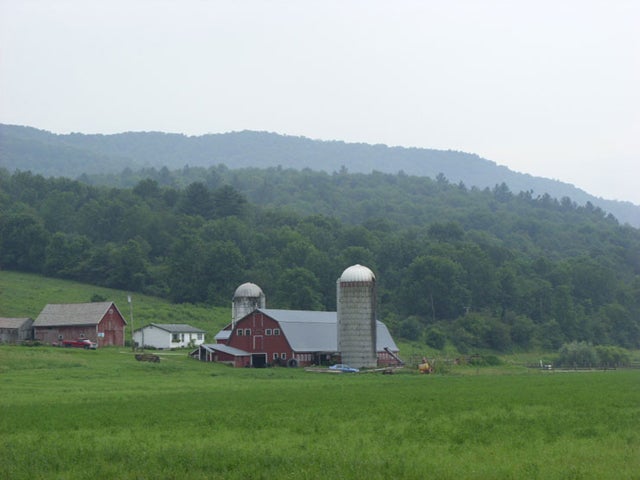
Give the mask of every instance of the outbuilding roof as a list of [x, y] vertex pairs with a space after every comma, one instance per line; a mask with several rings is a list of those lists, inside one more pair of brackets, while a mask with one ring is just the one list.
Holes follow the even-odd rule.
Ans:
[[227, 340], [231, 337], [232, 331], [230, 330], [222, 330], [216, 334], [214, 338], [216, 341], [223, 340]]
[[136, 330], [137, 332], [143, 328], [155, 327], [166, 331], [170, 333], [206, 333], [206, 331], [192, 326], [187, 324], [162, 324], [152, 323], [141, 328]]
[[34, 321], [30, 318], [4, 318], [0, 317], [0, 329], [18, 329], [24, 326], [24, 325]]
[[[111, 308], [118, 309], [113, 302], [92, 302], [90, 303], [62, 304], [49, 304], [45, 306], [34, 322], [33, 327], [56, 326], [93, 325], [97, 325], [101, 321]], [[126, 325], [126, 320], [122, 317], [125, 323]]]
[[[282, 331], [293, 350], [297, 352], [337, 352], [337, 312], [287, 310], [269, 309], [257, 309], [262, 313], [276, 320], [280, 325]], [[399, 351], [386, 326], [381, 321], [376, 321], [376, 351], [383, 351], [387, 348], [395, 352]]]
[[198, 348], [203, 348], [208, 351], [211, 352], [217, 351], [235, 356], [249, 356], [252, 354], [240, 349], [223, 344], [203, 344]]

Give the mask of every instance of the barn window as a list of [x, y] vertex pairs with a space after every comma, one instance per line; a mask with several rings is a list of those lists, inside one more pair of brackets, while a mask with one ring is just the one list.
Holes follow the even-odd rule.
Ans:
[[272, 331], [271, 329], [267, 329], [266, 328], [265, 333], [267, 336], [271, 336], [272, 335]]
[[85, 334], [84, 333], [80, 333], [80, 337], [79, 335], [80, 338], [85, 338]]
[[273, 329], [273, 335], [277, 336], [280, 335], [280, 330], [276, 328], [277, 329]]
[[287, 358], [287, 354], [283, 352], [281, 355], [282, 360], [283, 359], [286, 359]]
[[237, 329], [237, 332], [236, 332], [238, 336], [242, 336], [243, 334], [243, 329]]
[[245, 329], [245, 336], [250, 336], [251, 334], [251, 329]]
[[279, 358], [279, 354], [277, 353], [273, 353], [273, 359], [276, 360]]
[[63, 340], [63, 335], [58, 335], [58, 340]]

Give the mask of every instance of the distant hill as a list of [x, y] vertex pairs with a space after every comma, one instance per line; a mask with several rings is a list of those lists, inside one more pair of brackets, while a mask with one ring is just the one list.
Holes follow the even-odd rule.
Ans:
[[535, 195], [547, 194], [558, 199], [568, 197], [580, 206], [589, 202], [612, 214], [621, 222], [640, 227], [640, 207], [631, 203], [603, 199], [592, 195], [570, 184], [516, 172], [473, 154], [458, 151], [395, 147], [336, 141], [321, 141], [272, 133], [247, 131], [193, 136], [155, 132], [132, 132], [109, 135], [76, 133], [60, 135], [29, 127], [0, 125], [0, 166], [12, 172], [16, 170], [29, 171], [47, 176], [62, 176], [76, 178], [83, 174], [118, 173], [126, 169], [136, 170], [149, 167], [179, 169], [186, 165], [207, 167], [222, 164], [232, 169], [250, 167], [264, 168], [277, 166], [301, 170], [306, 168], [329, 173], [346, 169], [350, 172], [369, 173], [373, 171], [388, 173], [404, 172], [408, 174], [435, 178], [441, 173], [452, 183], [463, 182], [467, 187], [489, 188], [505, 183], [512, 192], [531, 191]]

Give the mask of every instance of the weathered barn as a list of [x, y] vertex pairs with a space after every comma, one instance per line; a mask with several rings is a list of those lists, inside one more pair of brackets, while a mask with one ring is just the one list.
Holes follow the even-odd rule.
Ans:
[[[339, 360], [337, 318], [337, 312], [300, 311], [268, 309], [257, 309], [237, 321], [231, 323], [216, 335], [216, 344], [204, 344], [192, 353], [193, 357], [205, 361], [219, 361], [238, 366], [262, 367], [275, 364], [293, 366], [319, 365]], [[376, 348], [378, 365], [396, 365], [398, 349], [387, 328], [382, 322], [376, 320]]]
[[152, 323], [134, 331], [134, 341], [137, 345], [145, 347], [152, 347], [160, 349], [166, 349], [192, 347], [201, 345], [204, 341], [205, 331], [186, 324], [160, 324]]
[[33, 328], [32, 330], [33, 319], [29, 318], [0, 318], [0, 343], [12, 343], [16, 344], [33, 338]]
[[63, 340], [86, 338], [97, 343], [99, 347], [108, 346], [124, 346], [125, 338], [125, 327], [127, 323], [114, 302], [95, 302], [91, 303], [69, 304], [47, 304], [33, 324], [34, 332], [34, 338], [45, 343], [57, 344]]

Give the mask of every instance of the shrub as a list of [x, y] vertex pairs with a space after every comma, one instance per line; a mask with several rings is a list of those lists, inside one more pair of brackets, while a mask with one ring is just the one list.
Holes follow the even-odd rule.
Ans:
[[512, 342], [516, 345], [523, 348], [529, 348], [531, 345], [531, 340], [536, 336], [536, 325], [530, 318], [524, 315], [513, 315], [510, 333]]
[[577, 368], [577, 367], [586, 368], [597, 366], [599, 364], [598, 355], [595, 348], [590, 344], [586, 342], [574, 342], [563, 344], [559, 351], [559, 356], [557, 362], [558, 366], [570, 367]]
[[468, 358], [467, 363], [474, 366], [494, 366], [501, 365], [502, 361], [498, 357], [494, 355], [473, 355]]
[[410, 340], [415, 340], [419, 339], [422, 333], [422, 326], [421, 322], [419, 318], [415, 316], [410, 316], [410, 317], [403, 319], [400, 323], [398, 327], [398, 333], [400, 337]]
[[103, 302], [107, 301], [107, 298], [104, 296], [96, 293], [92, 295], [90, 301], [93, 302]]
[[596, 346], [595, 350], [598, 356], [600, 366], [605, 367], [617, 367], [628, 366], [630, 363], [630, 353], [624, 348], [612, 346]]
[[446, 335], [440, 328], [436, 327], [431, 327], [426, 330], [425, 336], [425, 343], [429, 346], [433, 348], [438, 350], [442, 350], [446, 344]]
[[451, 365], [449, 362], [438, 359], [433, 359], [431, 362], [432, 374], [436, 374], [445, 375], [451, 373]]

